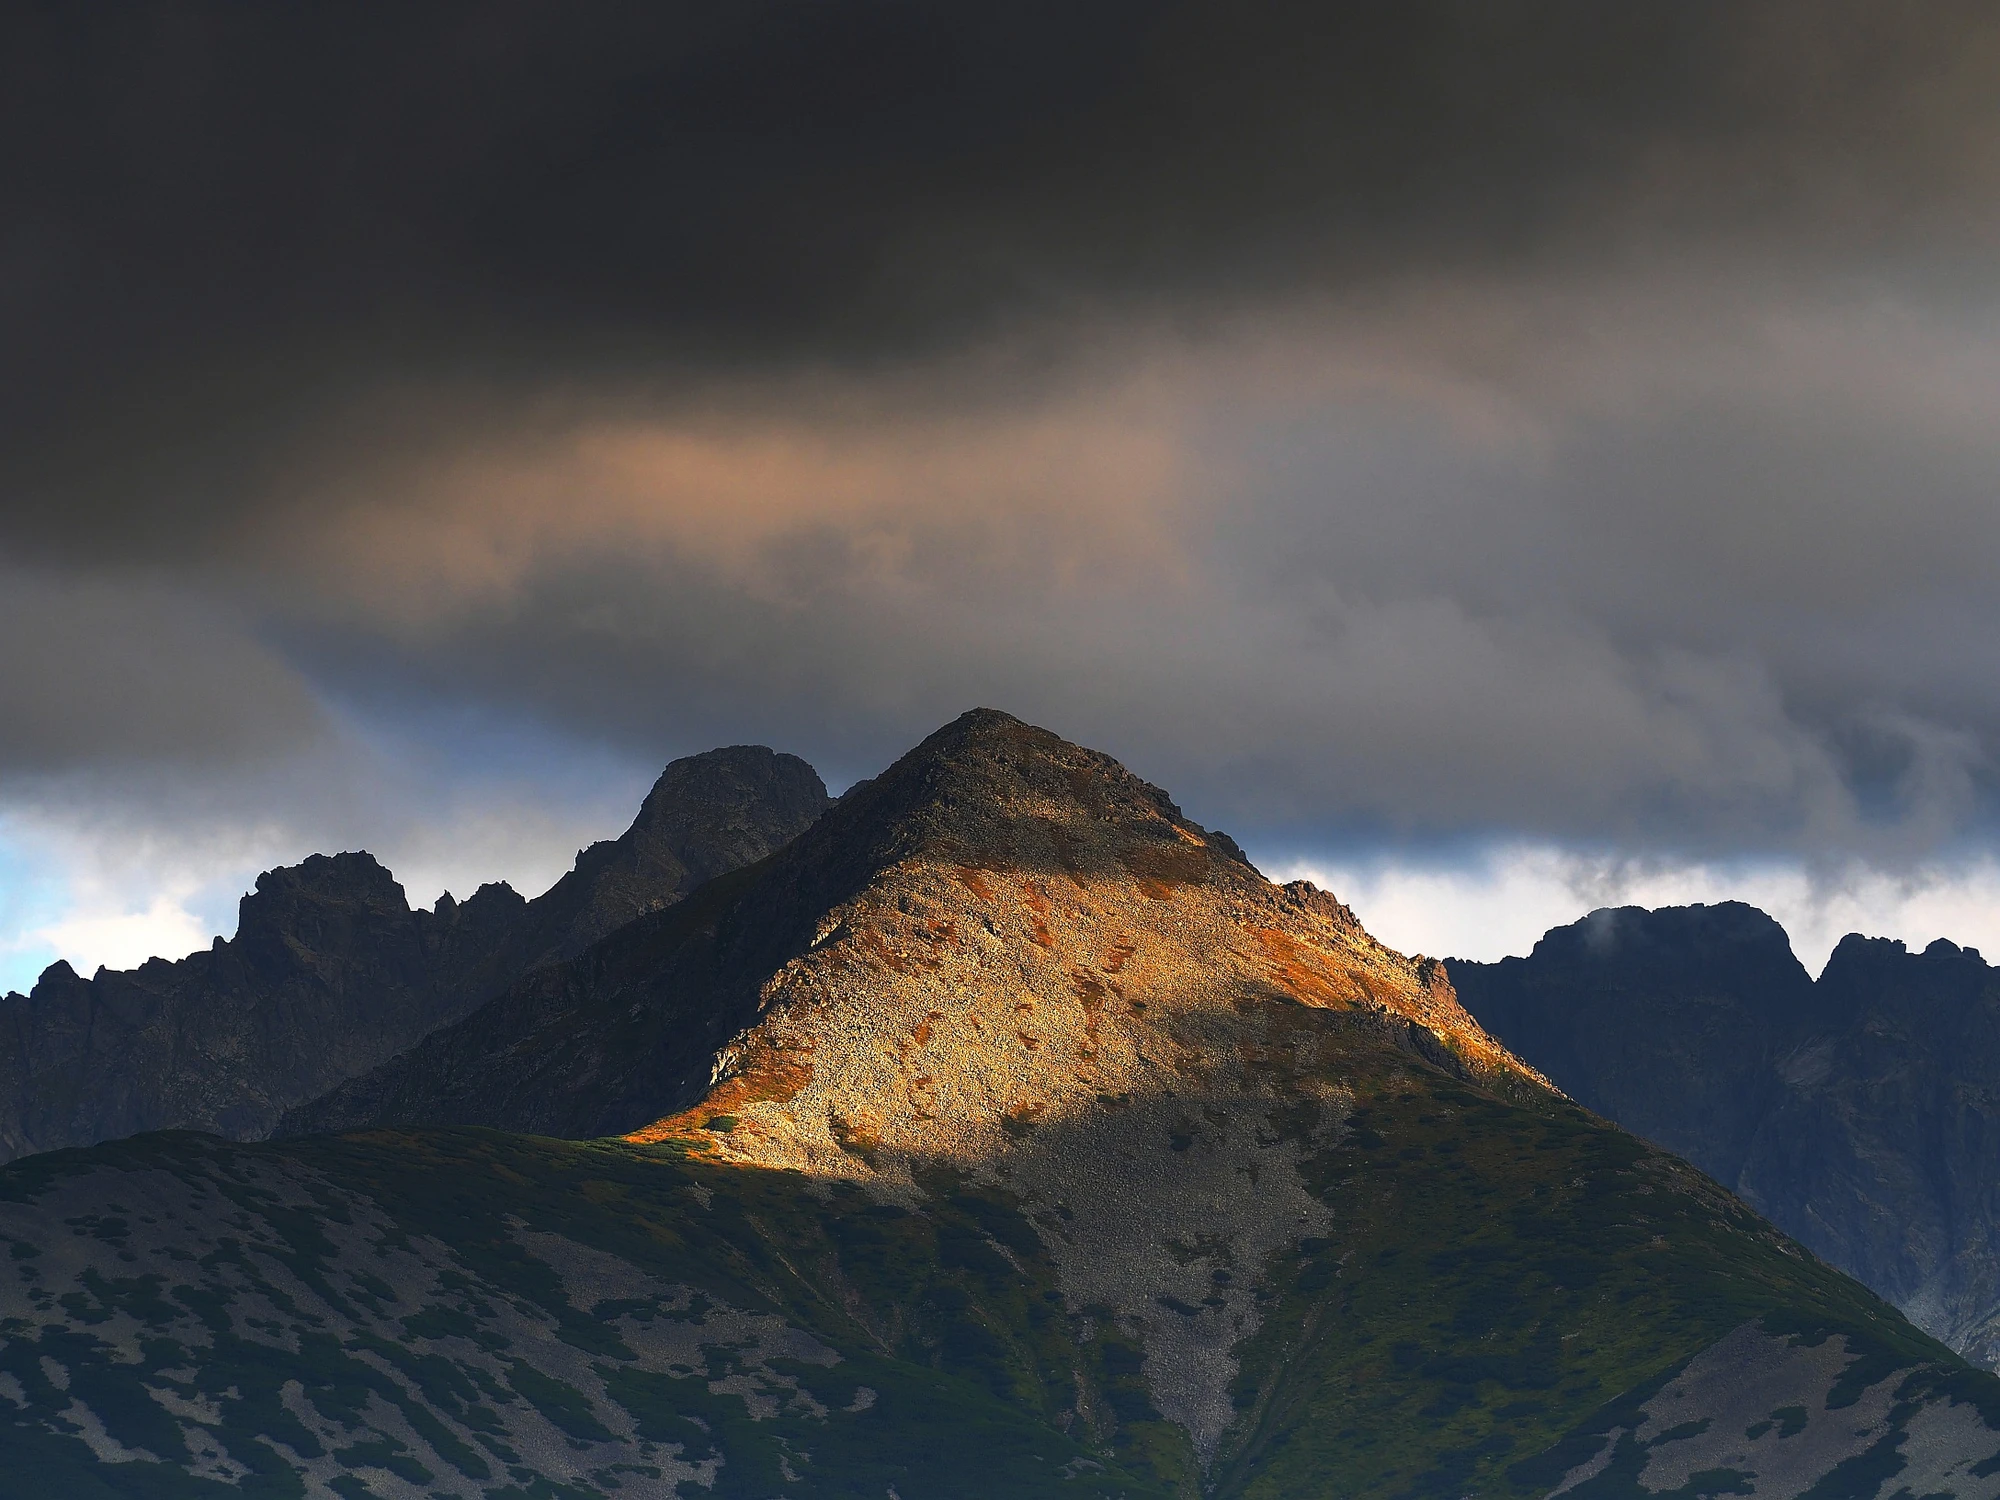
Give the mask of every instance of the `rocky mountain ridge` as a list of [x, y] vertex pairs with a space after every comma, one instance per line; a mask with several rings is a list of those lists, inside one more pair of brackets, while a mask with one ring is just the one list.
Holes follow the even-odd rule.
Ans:
[[197, 1128], [241, 1140], [266, 1135], [284, 1110], [382, 1061], [475, 1008], [536, 966], [569, 958], [620, 925], [673, 902], [718, 873], [763, 856], [802, 830], [829, 805], [824, 787], [806, 762], [757, 747], [734, 747], [676, 761], [665, 770], [625, 834], [580, 852], [575, 867], [542, 896], [526, 901], [505, 884], [487, 884], [462, 903], [445, 895], [432, 911], [412, 910], [393, 876], [365, 852], [323, 856], [262, 874], [240, 905], [237, 935], [177, 962], [155, 959], [135, 970], [81, 977], [63, 962], [45, 972], [30, 994], [0, 997], [0, 1159], [164, 1128]]
[[[1285, 987], [1334, 1005], [1362, 1005], [1417, 1047], [1462, 1067], [1534, 1076], [1496, 1046], [1457, 1004], [1440, 965], [1397, 955], [1370, 938], [1345, 906], [1304, 882], [1280, 889], [1259, 876], [1230, 839], [1187, 821], [1168, 798], [1109, 759], [992, 711], [976, 711], [945, 727], [874, 780], [858, 784], [807, 834], [765, 862], [706, 888], [696, 901], [632, 924], [570, 963], [549, 966], [420, 1046], [285, 1117], [289, 1135], [372, 1125], [484, 1125], [574, 1136], [622, 1133], [652, 1122], [666, 1104], [693, 1104], [724, 1078], [799, 1071], [812, 1045], [776, 1037], [769, 1024], [863, 985], [878, 1008], [911, 972], [934, 974], [947, 956], [970, 966], [965, 982], [993, 983], [979, 960], [1009, 952], [1023, 983], [1068, 1020], [1104, 1010], [1153, 960], [1155, 936], [1181, 967], [1267, 995]], [[1037, 1059], [1037, 1072], [1093, 1077], [1110, 1066], [1091, 1043], [1068, 1040]], [[1088, 970], [1074, 963], [1077, 945], [1111, 944], [1118, 961], [1096, 952]], [[1099, 909], [1093, 898], [1115, 893], [1116, 910]], [[1001, 1034], [1033, 1034], [1025, 1024], [1006, 1023]]]
[[1448, 961], [1451, 978], [1473, 1013], [1580, 1102], [1692, 1161], [1817, 1254], [1871, 1286], [1932, 1333], [1979, 1364], [2000, 1365], [2000, 973], [1975, 951], [1941, 940], [1914, 954], [1900, 941], [1847, 936], [1815, 982], [1798, 962], [1780, 925], [1749, 905], [1727, 903], [1684, 908], [1603, 910], [1545, 936], [1528, 957], [1487, 965]]
[[41, 1495], [418, 1500], [1088, 1496], [1098, 1500], [1794, 1495], [2000, 1499], [2000, 1379], [1973, 1369], [1680, 1160], [1584, 1112], [1498, 1045], [1458, 1003], [1444, 967], [1383, 948], [1326, 892], [1264, 882], [1233, 846], [1113, 760], [988, 710], [948, 725], [785, 847], [537, 972], [390, 1066], [313, 1107], [373, 1121], [371, 1129], [242, 1145], [177, 1133], [34, 1157], [0, 1172], [0, 1470]]

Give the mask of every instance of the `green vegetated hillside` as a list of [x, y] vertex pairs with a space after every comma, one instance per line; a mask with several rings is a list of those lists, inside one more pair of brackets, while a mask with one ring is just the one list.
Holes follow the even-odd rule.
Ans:
[[1266, 1317], [1240, 1352], [1235, 1423], [1206, 1469], [1151, 1401], [1145, 1349], [1101, 1309], [1066, 1306], [1047, 1248], [1062, 1224], [1031, 1222], [1009, 1198], [940, 1168], [906, 1206], [801, 1174], [706, 1161], [682, 1147], [566, 1142], [459, 1129], [247, 1146], [176, 1134], [30, 1159], [0, 1173], [8, 1285], [0, 1296], [0, 1489], [9, 1496], [792, 1496], [1543, 1495], [1609, 1445], [1615, 1460], [1569, 1494], [1751, 1493], [1748, 1471], [1713, 1463], [1687, 1483], [1640, 1489], [1636, 1476], [1717, 1416], [1708, 1410], [1637, 1440], [1635, 1410], [1682, 1364], [1760, 1319], [1773, 1344], [1831, 1355], [1728, 1433], [1745, 1452], [1826, 1411], [1867, 1421], [1813, 1476], [1827, 1495], [1897, 1494], [1927, 1413], [1958, 1413], [1966, 1430], [1949, 1453], [1965, 1494], [1990, 1493], [2000, 1439], [2000, 1381], [1969, 1369], [1855, 1284], [1805, 1257], [1689, 1169], [1559, 1102], [1506, 1102], [1433, 1068], [1356, 1047], [1379, 1085], [1359, 1092], [1342, 1136], [1302, 1168], [1334, 1222], [1262, 1266], [1217, 1267], [1214, 1277], [1252, 1282]]

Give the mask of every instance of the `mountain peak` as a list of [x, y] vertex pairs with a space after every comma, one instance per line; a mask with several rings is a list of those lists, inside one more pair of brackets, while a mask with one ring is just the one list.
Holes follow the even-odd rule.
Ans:
[[320, 854], [262, 873], [240, 903], [236, 935], [175, 963], [156, 958], [129, 973], [100, 970], [87, 980], [60, 962], [45, 971], [30, 996], [0, 996], [0, 1159], [147, 1129], [194, 1127], [246, 1139], [267, 1133], [283, 1111], [389, 1059], [437, 1027], [461, 1019], [539, 965], [577, 953], [608, 931], [673, 903], [715, 876], [765, 857], [808, 826], [828, 805], [824, 785], [806, 762], [761, 747], [737, 746], [677, 760], [666, 768], [625, 835], [592, 846], [556, 887], [531, 903], [503, 883], [484, 884], [463, 902], [444, 894], [430, 910], [413, 911], [393, 874], [367, 852]]
[[[1328, 1223], [1297, 1165], [1338, 1135], [1354, 1079], [1425, 1067], [1547, 1099], [1542, 1080], [1497, 1046], [1459, 1006], [1441, 964], [1413, 961], [1373, 941], [1340, 903], [1309, 885], [1275, 886], [1118, 761], [1004, 714], [982, 709], [956, 719], [843, 799], [786, 849], [550, 968], [385, 1068], [287, 1120], [287, 1130], [454, 1123], [679, 1144], [704, 1157], [854, 1183], [882, 1200], [912, 1202], [939, 1173], [982, 1184], [1064, 1224], [1055, 1254], [1069, 1305], [1113, 1308], [1120, 1325], [1142, 1330], [1164, 1373], [1155, 1401], [1208, 1458], [1233, 1415], [1231, 1346], [1264, 1316], [1249, 1285], [1213, 1278], [1220, 1265], [1258, 1266]], [[1135, 1193], [1145, 1180], [1182, 1182], [1185, 1192]], [[1198, 1244], [1208, 1264], [1175, 1258], [1170, 1246]]]
[[33, 988], [36, 995], [53, 992], [56, 988], [83, 984], [82, 978], [67, 959], [59, 957], [42, 970]]
[[311, 854], [296, 865], [279, 867], [258, 874], [253, 889], [239, 903], [238, 938], [293, 934], [308, 909], [343, 909], [386, 917], [407, 915], [410, 908], [403, 888], [390, 871], [364, 850], [331, 855]]
[[672, 904], [708, 880], [768, 856], [817, 820], [832, 802], [818, 773], [805, 760], [760, 746], [732, 746], [677, 759], [664, 768], [626, 833], [581, 851], [572, 870], [535, 902], [534, 962], [569, 959], [631, 921]]
[[[1119, 1012], [1140, 1031], [1173, 1027], [1178, 1006], [1193, 1030], [1161, 1045], [1191, 1077], [1221, 1063], [1207, 1052], [1238, 1046], [1213, 1024], [1217, 995], [1231, 991], [1230, 1013], [1275, 1004], [1363, 1014], [1415, 1029], [1437, 1062], [1532, 1078], [1459, 1009], [1440, 964], [1406, 959], [1374, 941], [1340, 901], [1304, 881], [1280, 888], [1261, 878], [1230, 839], [1189, 820], [1167, 794], [1109, 757], [995, 709], [974, 709], [939, 729], [873, 780], [857, 786], [781, 859], [773, 883], [788, 894], [810, 889], [822, 905], [778, 974], [760, 987], [759, 1019], [722, 1049], [714, 1087], [692, 1113], [670, 1114], [640, 1134], [712, 1140], [704, 1122], [714, 1112], [781, 1098], [810, 1054], [821, 1124], [790, 1127], [775, 1159], [828, 1171], [853, 1157], [834, 1122], [884, 1116], [881, 1128], [857, 1127], [894, 1155], [898, 1126], [877, 1091], [879, 1068], [849, 1054], [854, 1039], [906, 1055], [915, 1036], [937, 1067], [913, 1087], [930, 1102], [901, 1111], [904, 1155], [936, 1154], [955, 1131], [967, 1160], [1022, 1136], [1062, 1098], [1075, 1108], [1103, 1098], [1130, 1099], [1158, 1085], [1146, 1046], [1111, 1047], [1108, 1015]], [[739, 1154], [757, 1137], [754, 1127], [719, 1145]], [[942, 1069], [959, 1072], [957, 1098]]]
[[692, 885], [756, 860], [818, 817], [831, 802], [819, 774], [804, 759], [760, 746], [738, 744], [671, 761], [646, 797], [624, 840], [656, 857], [671, 856], [685, 867]]
[[[553, 1134], [703, 1133], [702, 1121], [815, 1052], [831, 1063], [857, 1037], [865, 1051], [964, 1017], [966, 1056], [1008, 1049], [1030, 1055], [976, 1064], [1050, 1075], [1036, 1098], [1001, 1099], [984, 1085], [960, 1102], [975, 1136], [1003, 1139], [1000, 1117], [1054, 1097], [1118, 1096], [1133, 1080], [1093, 1037], [1106, 1005], [1150, 1028], [1171, 1012], [1129, 985], [1157, 988], [1200, 1010], [1299, 1006], [1362, 1016], [1446, 1067], [1542, 1081], [1497, 1046], [1459, 1006], [1441, 964], [1411, 960], [1374, 941], [1340, 902], [1303, 882], [1280, 889], [1259, 875], [1230, 840], [1187, 819], [1166, 794], [1107, 756], [995, 710], [963, 714], [845, 796], [790, 845], [678, 906], [629, 925], [569, 962], [538, 975], [394, 1063], [295, 1114], [287, 1130], [331, 1129], [369, 1123], [509, 1124]], [[834, 1151], [821, 1165], [845, 1161], [826, 1125], [854, 1104], [822, 1103], [811, 1151]], [[1044, 1050], [1029, 1013], [1062, 1016], [1064, 1044]], [[872, 1064], [823, 1072], [867, 1093]], [[1194, 1058], [1207, 1045], [1181, 1038], [1160, 1053]]]
[[995, 709], [972, 709], [926, 738], [877, 777], [851, 788], [828, 821], [822, 842], [840, 845], [849, 859], [864, 849], [876, 869], [924, 854], [975, 869], [1019, 871], [1073, 882], [1119, 874], [1154, 884], [1206, 883], [1215, 859], [1251, 869], [1234, 840], [1188, 820], [1169, 796], [1112, 758]]
[[1580, 960], [1596, 962], [1637, 960], [1643, 955], [1653, 962], [1685, 963], [1694, 955], [1730, 954], [1732, 960], [1751, 951], [1774, 963], [1791, 954], [1790, 941], [1782, 926], [1762, 910], [1737, 900], [1650, 909], [1634, 906], [1597, 908], [1576, 922], [1550, 930], [1534, 945], [1537, 958]]

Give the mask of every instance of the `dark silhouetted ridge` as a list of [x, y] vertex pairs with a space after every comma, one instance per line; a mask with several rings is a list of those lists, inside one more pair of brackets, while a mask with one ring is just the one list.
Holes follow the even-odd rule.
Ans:
[[1488, 1028], [1582, 1103], [1700, 1166], [1818, 1254], [1867, 1283], [1927, 1329], [1983, 1365], [2000, 1361], [2000, 974], [1975, 951], [1941, 940], [1914, 954], [1900, 941], [1848, 935], [1814, 982], [1798, 964], [1778, 923], [1750, 906], [1726, 905], [1604, 911], [1545, 935], [1529, 957], [1485, 965], [1450, 961], [1451, 978], [1465, 1004]]
[[[806, 833], [768, 860], [715, 883], [686, 904], [630, 924], [571, 961], [527, 975], [510, 991], [396, 1059], [284, 1117], [282, 1133], [301, 1134], [383, 1124], [475, 1124], [577, 1137], [622, 1132], [692, 1103], [710, 1086], [721, 1050], [763, 1013], [773, 977], [845, 926], [841, 913], [902, 867], [972, 872], [958, 896], [970, 902], [990, 871], [1021, 881], [1128, 888], [1162, 895], [1185, 885], [1236, 884], [1305, 913], [1318, 911], [1305, 892], [1279, 893], [1251, 868], [1233, 841], [1187, 820], [1168, 796], [1112, 759], [998, 711], [978, 708], [942, 727], [876, 777], [856, 784]], [[1401, 960], [1354, 927], [1350, 936], [1383, 964], [1385, 993], [1417, 985]], [[962, 911], [939, 919], [969, 925], [982, 919]]]
[[240, 903], [237, 936], [177, 962], [154, 959], [132, 971], [81, 978], [62, 962], [47, 970], [29, 995], [0, 999], [0, 1159], [164, 1128], [193, 1128], [245, 1140], [266, 1135], [285, 1110], [377, 1065], [433, 1030], [466, 1015], [537, 966], [567, 958], [636, 917], [670, 906], [712, 876], [765, 856], [809, 826], [830, 804], [818, 775], [799, 758], [748, 746], [709, 751], [668, 765], [626, 833], [582, 852], [573, 870], [531, 902], [504, 884], [486, 884], [462, 902], [445, 895], [432, 911], [413, 910], [392, 874], [366, 853], [312, 855], [297, 865], [264, 872]]

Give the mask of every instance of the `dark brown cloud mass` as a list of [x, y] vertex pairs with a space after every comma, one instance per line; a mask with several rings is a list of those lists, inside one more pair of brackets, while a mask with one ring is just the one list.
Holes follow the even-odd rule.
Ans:
[[[1909, 863], [1989, 835], [2000, 730], [2000, 102], [2000, 18], [1986, 5], [1775, 4], [949, 5], [15, 6], [0, 29], [0, 426], [0, 785], [126, 766], [198, 779], [304, 755], [320, 770], [358, 744], [491, 745], [495, 724], [644, 761], [722, 740], [767, 739], [854, 776], [969, 702], [994, 702], [1120, 752], [1213, 817], [1292, 843], [1523, 838], [1624, 849]], [[351, 789], [302, 822], [300, 839], [341, 840]], [[288, 818], [317, 795], [259, 780]]]
[[1976, 6], [1529, 3], [1227, 6], [850, 4], [15, 8], [1, 70], [7, 365], [1, 375], [13, 534], [58, 545], [159, 545], [282, 496], [285, 436], [329, 406], [398, 378], [548, 383], [582, 375], [701, 379], [717, 371], [819, 362], [850, 369], [931, 355], [1033, 325], [1054, 341], [1078, 314], [1182, 317], [1399, 276], [1591, 265], [1669, 247], [1676, 256], [1764, 251], [1766, 276], [1799, 256], [1864, 272], [1883, 254], [1954, 256], [1932, 237], [1989, 216], [1996, 25]]

